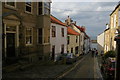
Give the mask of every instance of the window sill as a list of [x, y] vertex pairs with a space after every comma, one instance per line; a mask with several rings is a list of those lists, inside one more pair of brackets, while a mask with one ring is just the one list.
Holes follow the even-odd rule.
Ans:
[[43, 43], [43, 45], [49, 45], [51, 43]]
[[39, 46], [40, 45], [49, 45], [51, 43], [46, 43], [38, 44], [40, 43], [36, 44]]
[[32, 44], [26, 44], [26, 46], [32, 46]]
[[39, 16], [45, 16], [50, 17], [50, 14], [39, 14], [41, 15], [37, 14]]
[[25, 11], [25, 13], [32, 15], [33, 15], [32, 12]]

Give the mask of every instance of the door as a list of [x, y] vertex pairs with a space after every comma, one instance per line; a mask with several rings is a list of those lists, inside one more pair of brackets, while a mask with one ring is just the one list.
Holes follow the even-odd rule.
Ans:
[[7, 33], [6, 36], [6, 47], [7, 53], [7, 57], [15, 57], [15, 33]]
[[78, 47], [75, 47], [75, 53], [78, 54]]
[[52, 60], [56, 59], [55, 58], [55, 46], [52, 46]]

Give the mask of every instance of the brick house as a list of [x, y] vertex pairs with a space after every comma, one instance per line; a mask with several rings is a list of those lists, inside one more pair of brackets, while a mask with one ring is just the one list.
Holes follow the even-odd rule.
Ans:
[[38, 60], [41, 59], [45, 59], [49, 56], [50, 50], [50, 39], [49, 41], [50, 35], [50, 2], [3, 2], [2, 5], [2, 24], [3, 32], [2, 43], [3, 41], [2, 50], [2, 57], [3, 63], [13, 63], [22, 58], [24, 58], [28, 59], [29, 62], [33, 62]]

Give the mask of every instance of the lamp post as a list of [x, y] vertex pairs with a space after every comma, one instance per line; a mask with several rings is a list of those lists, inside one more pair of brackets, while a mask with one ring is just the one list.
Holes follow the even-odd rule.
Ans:
[[120, 32], [117, 28], [116, 33], [117, 34], [115, 38], [116, 44], [116, 69], [115, 76], [115, 80], [120, 80]]

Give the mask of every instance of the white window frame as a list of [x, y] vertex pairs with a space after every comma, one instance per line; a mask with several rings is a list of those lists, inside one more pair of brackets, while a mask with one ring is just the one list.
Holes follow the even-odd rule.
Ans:
[[[33, 5], [32, 0], [31, 1], [31, 6], [26, 4], [26, 0], [25, 3], [25, 12], [28, 13], [32, 14], [33, 12]], [[31, 8], [31, 12], [27, 11], [26, 10], [26, 6], [32, 7]]]
[[44, 10], [43, 6], [44, 6], [42, 1], [42, 14], [39, 14], [39, 2], [37, 2], [37, 15], [44, 15]]
[[[50, 11], [50, 8], [45, 7], [44, 3], [45, 4], [45, 2], [42, 2], [42, 14], [39, 14], [39, 2], [37, 3], [37, 15], [50, 15], [50, 13], [48, 14], [45, 13], [45, 8], [48, 9]], [[50, 4], [50, 3], [49, 4]], [[51, 6], [51, 5], [50, 5]]]
[[[47, 7], [45, 7], [45, 2], [43, 3], [43, 12], [44, 12], [44, 15], [50, 15], [50, 8]], [[49, 10], [49, 14], [45, 13], [45, 9]], [[51, 4], [49, 3], [49, 4]], [[51, 6], [51, 5], [50, 5]]]
[[[25, 42], [26, 46], [33, 45], [33, 27], [26, 27], [25, 30]], [[28, 44], [27, 42], [26, 44], [26, 38], [28, 35], [26, 35], [26, 31], [28, 28], [32, 29], [32, 33], [31, 34], [32, 38], [32, 42]], [[29, 35], [29, 36], [30, 36], [31, 35]]]
[[10, 6], [12, 5], [7, 4], [7, 0], [5, 0], [5, 6], [12, 9], [16, 9], [16, 0], [14, 0], [15, 6]]

